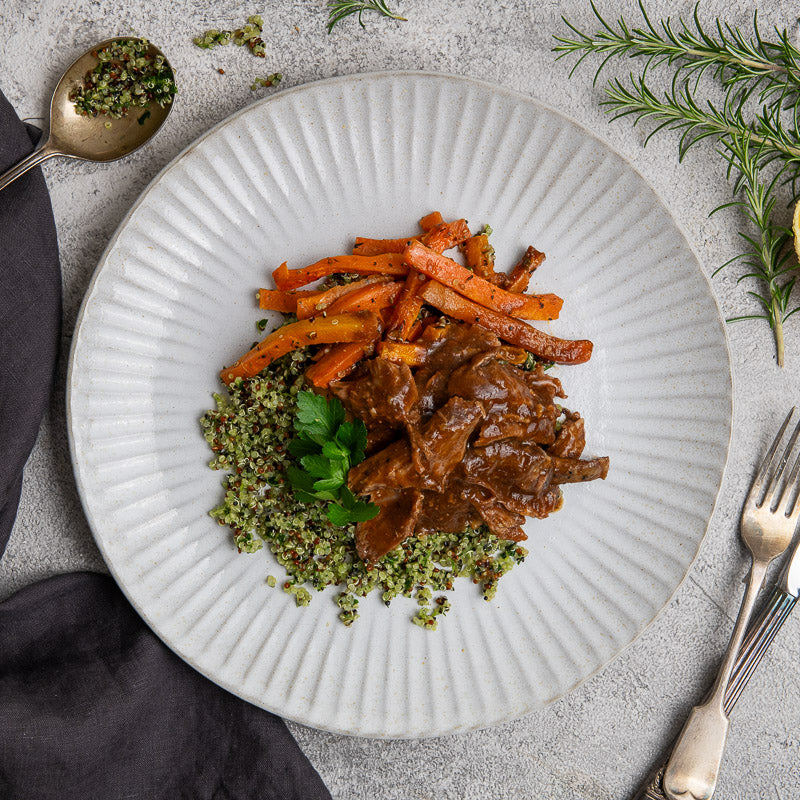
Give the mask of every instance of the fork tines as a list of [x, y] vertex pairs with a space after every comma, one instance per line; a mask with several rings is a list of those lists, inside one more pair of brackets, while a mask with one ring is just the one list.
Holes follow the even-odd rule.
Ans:
[[800, 434], [800, 420], [792, 431], [778, 463], [774, 466], [775, 455], [795, 410], [792, 406], [760, 467], [755, 481], [751, 489], [750, 500], [755, 499], [755, 506], [760, 509], [768, 499], [770, 511], [775, 512], [788, 487], [794, 487], [794, 495], [786, 505], [785, 516], [789, 517], [792, 513], [798, 494], [797, 478], [800, 471], [800, 452], [796, 458], [787, 477], [785, 476], [786, 466]]

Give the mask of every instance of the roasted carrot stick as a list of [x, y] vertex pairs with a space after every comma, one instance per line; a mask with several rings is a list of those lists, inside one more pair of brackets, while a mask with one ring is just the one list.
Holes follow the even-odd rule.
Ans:
[[388, 283], [379, 283], [365, 286], [356, 291], [343, 295], [330, 305], [326, 313], [335, 314], [347, 311], [370, 311], [377, 312], [392, 305], [401, 292], [402, 286], [401, 282], [390, 282]]
[[273, 310], [285, 313], [297, 313], [298, 303], [301, 299], [306, 299], [310, 301], [314, 297], [318, 296], [322, 293], [311, 290], [297, 290], [288, 292], [277, 290], [271, 290], [260, 288], [258, 292], [259, 308], [265, 310]]
[[[452, 223], [445, 223], [439, 212], [433, 212], [420, 220], [420, 226], [425, 234], [391, 239], [378, 239], [366, 237], [356, 237], [354, 246], [352, 251], [353, 255], [370, 256], [393, 253], [402, 253], [411, 241], [420, 239], [436, 249], [440, 247], [439, 253], [456, 245], [465, 236], [469, 237], [469, 233], [464, 220], [458, 220]], [[429, 241], [430, 237], [434, 237], [432, 246]]]
[[417, 270], [410, 270], [406, 280], [405, 285], [399, 299], [395, 305], [387, 329], [387, 335], [391, 338], [399, 340], [407, 339], [423, 305], [422, 301], [415, 295], [425, 279]]
[[365, 355], [368, 349], [372, 346], [371, 343], [353, 342], [333, 345], [325, 355], [306, 370], [305, 378], [318, 388], [327, 387], [331, 381], [340, 379], [350, 372]]
[[413, 242], [406, 250], [405, 257], [409, 265], [455, 290], [460, 294], [490, 309], [523, 319], [548, 320], [557, 318], [563, 302], [559, 297], [553, 294], [539, 295], [527, 295], [509, 292], [480, 277], [446, 256], [434, 252], [418, 242]]
[[387, 283], [391, 281], [391, 276], [373, 275], [347, 284], [334, 286], [324, 291], [318, 292], [310, 292], [307, 296], [298, 300], [296, 313], [299, 319], [305, 319], [328, 309], [335, 301], [344, 296], [368, 286], [375, 284]]
[[382, 341], [377, 344], [377, 350], [378, 356], [392, 361], [405, 363], [410, 367], [418, 367], [425, 363], [428, 353], [428, 349], [423, 345], [414, 344], [406, 342], [386, 341]]
[[220, 374], [221, 379], [228, 384], [238, 377], [247, 378], [255, 376], [265, 367], [279, 357], [292, 350], [309, 345], [345, 342], [369, 342], [379, 337], [382, 331], [382, 323], [378, 315], [366, 311], [362, 311], [303, 320], [285, 325], [274, 331], [231, 366], [223, 369]]
[[289, 270], [285, 262], [271, 273], [278, 289], [285, 290], [295, 289], [331, 274], [338, 273], [376, 274], [387, 275], [406, 275], [408, 270], [404, 263], [402, 254], [395, 253], [368, 257], [348, 255], [329, 257], [321, 260], [304, 268]]
[[519, 346], [546, 360], [566, 364], [576, 364], [588, 361], [591, 356], [593, 344], [587, 340], [564, 340], [549, 335], [531, 326], [524, 322], [486, 308], [470, 301], [437, 281], [430, 280], [420, 289], [420, 296], [427, 303], [453, 318], [481, 326], [492, 331], [506, 341]]
[[508, 291], [521, 293], [526, 291], [531, 277], [533, 273], [541, 264], [545, 259], [545, 254], [540, 252], [530, 245], [519, 263], [515, 266], [505, 282], [504, 286]]
[[460, 219], [450, 223], [442, 223], [429, 231], [423, 236], [421, 240], [428, 247], [436, 252], [441, 253], [462, 243], [471, 236], [466, 220]]
[[440, 212], [434, 211], [425, 216], [418, 221], [421, 229], [426, 232], [431, 230], [444, 222], [443, 218]]
[[481, 233], [467, 239], [461, 246], [466, 266], [479, 276], [494, 283], [497, 278], [506, 276], [497, 276], [495, 272], [495, 257], [494, 248], [490, 245], [487, 233]]
[[353, 255], [370, 256], [393, 253], [402, 253], [409, 242], [420, 237], [410, 237], [394, 239], [375, 239], [364, 237], [356, 237], [355, 243], [352, 251]]

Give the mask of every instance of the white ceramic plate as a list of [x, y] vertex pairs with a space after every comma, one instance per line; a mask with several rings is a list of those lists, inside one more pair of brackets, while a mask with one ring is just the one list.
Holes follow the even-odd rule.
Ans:
[[[577, 124], [523, 95], [470, 80], [433, 74], [392, 73], [338, 78], [284, 92], [246, 108], [199, 139], [158, 176], [127, 216], [102, 258], [84, 302], [71, 354], [68, 407], [73, 463], [86, 514], [110, 570], [139, 613], [174, 651], [215, 682], [259, 706], [314, 727], [360, 735], [410, 737], [466, 730], [522, 715], [563, 695], [619, 653], [664, 606], [686, 573], [704, 534], [720, 483], [730, 435], [731, 381], [725, 332], [708, 285], [688, 242], [655, 193], [625, 160]], [[471, 582], [457, 581], [452, 610], [433, 634], [409, 623], [415, 603], [398, 599], [387, 609], [375, 595], [360, 603], [361, 618], [349, 629], [340, 624], [330, 589], [302, 608], [264, 578], [282, 573], [266, 549], [254, 555], [238, 555], [227, 532], [206, 514], [221, 499], [221, 475], [206, 468], [210, 455], [197, 422], [219, 388], [217, 373], [256, 339], [254, 291], [284, 259], [294, 268], [349, 248], [355, 235], [396, 236], [415, 231], [417, 218], [434, 209], [492, 227], [500, 263], [510, 267], [529, 243], [548, 253], [534, 283], [565, 298], [562, 318], [549, 327], [556, 335], [592, 338], [595, 352], [587, 366], [558, 368], [572, 407], [587, 418], [588, 454], [612, 457], [608, 481], [566, 487], [563, 511], [528, 526], [530, 557], [502, 580], [495, 601], [485, 602]]]

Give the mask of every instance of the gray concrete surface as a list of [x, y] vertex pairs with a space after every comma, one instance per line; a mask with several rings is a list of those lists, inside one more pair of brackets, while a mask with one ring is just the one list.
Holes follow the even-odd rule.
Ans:
[[[5, 0], [0, 6], [0, 86], [23, 117], [42, 117], [57, 77], [78, 52], [95, 41], [128, 32], [149, 36], [167, 52], [180, 78], [181, 97], [167, 129], [146, 149], [123, 162], [105, 166], [53, 161], [45, 166], [59, 230], [65, 296], [63, 349], [65, 357], [80, 301], [103, 248], [126, 211], [155, 173], [200, 133], [254, 99], [249, 87], [254, 75], [283, 71], [286, 87], [340, 74], [389, 69], [426, 69], [479, 77], [538, 97], [573, 116], [625, 154], [658, 190], [695, 245], [708, 274], [736, 253], [738, 216], [732, 211], [708, 218], [709, 210], [730, 198], [719, 160], [710, 146], [701, 146], [678, 165], [673, 135], [659, 136], [643, 151], [644, 130], [605, 120], [587, 68], [569, 80], [567, 65], [554, 63], [551, 35], [565, 29], [559, 15], [592, 28], [588, 0], [566, 2], [395, 0], [389, 4], [410, 19], [404, 24], [364, 15], [365, 31], [351, 19], [328, 37], [324, 0], [301, 0], [246, 6], [234, 2], [133, 0], [123, 5], [107, 0]], [[747, 562], [735, 532], [739, 506], [755, 462], [777, 420], [800, 396], [800, 318], [788, 325], [786, 369], [775, 366], [770, 330], [758, 321], [729, 326], [735, 385], [734, 436], [721, 497], [699, 557], [677, 595], [646, 633], [600, 674], [551, 707], [510, 724], [457, 737], [391, 742], [348, 738], [290, 725], [337, 800], [511, 798], [589, 800], [626, 797], [680, 726], [688, 706], [710, 678], [735, 616]], [[81, 510], [69, 462], [63, 406], [65, 363], [63, 359], [57, 389], [26, 472], [22, 502], [10, 544], [0, 564], [0, 598], [51, 573], [104, 567]], [[717, 797], [731, 800], [800, 798], [800, 616], [789, 620], [737, 708]], [[191, 37], [209, 27], [231, 26], [255, 11], [265, 14], [268, 57], [262, 62], [233, 47], [209, 54], [192, 46]], [[714, 292], [726, 317], [752, 310], [734, 268], [713, 279]], [[754, 8], [752, 2], [705, 0], [701, 14], [748, 27]], [[786, 0], [773, 0], [759, 9], [764, 31], [775, 25], [797, 29], [797, 7]], [[647, 4], [653, 18], [691, 13], [693, 1], [652, 0]], [[610, 16], [639, 17], [634, 3], [598, 2]], [[625, 75], [627, 63], [607, 73]]]

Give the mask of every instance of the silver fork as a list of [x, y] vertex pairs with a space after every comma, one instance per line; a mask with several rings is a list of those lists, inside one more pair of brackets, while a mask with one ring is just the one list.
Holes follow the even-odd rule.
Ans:
[[702, 704], [693, 708], [670, 757], [663, 778], [664, 793], [671, 800], [708, 800], [714, 792], [725, 745], [729, 724], [725, 706], [726, 691], [746, 629], [770, 562], [790, 545], [800, 512], [800, 502], [797, 502], [800, 454], [795, 460], [787, 479], [783, 477], [800, 430], [800, 423], [795, 427], [777, 465], [772, 462], [794, 411], [793, 407], [782, 425], [757, 474], [745, 502], [740, 525], [742, 539], [752, 554], [752, 563], [745, 594], [729, 645], [710, 695]]

